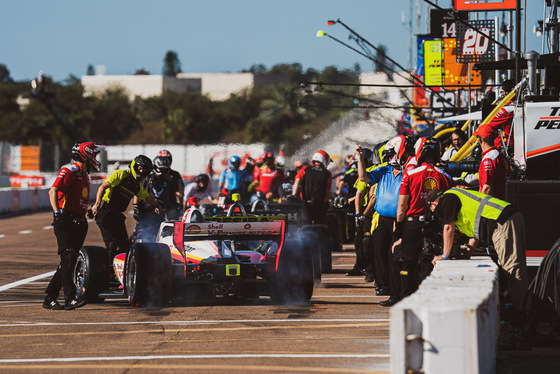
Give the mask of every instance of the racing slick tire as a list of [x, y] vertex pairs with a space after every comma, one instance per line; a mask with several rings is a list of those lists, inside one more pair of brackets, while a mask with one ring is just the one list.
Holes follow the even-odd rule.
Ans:
[[330, 243], [331, 252], [338, 251], [342, 251], [342, 244], [344, 241], [345, 221], [345, 212], [340, 209], [332, 209], [328, 211], [326, 218], [326, 223], [329, 229]]
[[286, 239], [280, 255], [276, 277], [271, 296], [272, 301], [277, 304], [290, 305], [299, 305], [309, 303], [313, 293], [314, 282], [313, 275], [313, 265], [311, 253], [308, 247], [299, 240], [295, 239]]
[[84, 246], [79, 251], [73, 273], [73, 279], [76, 286], [76, 293], [78, 297], [85, 297], [88, 303], [102, 302], [104, 299], [98, 296], [100, 293], [108, 288], [109, 282], [109, 276], [107, 260], [108, 255], [107, 251], [104, 247], [92, 246]]
[[307, 225], [302, 227], [302, 230], [305, 234], [311, 240], [315, 262], [320, 264], [320, 273], [324, 274], [332, 272], [332, 255], [330, 242], [331, 240], [328, 226], [324, 225]]
[[150, 308], [159, 308], [167, 305], [169, 301], [171, 293], [172, 265], [171, 255], [169, 249], [166, 245], [155, 243], [134, 243], [126, 257], [125, 272], [125, 293], [131, 305]]

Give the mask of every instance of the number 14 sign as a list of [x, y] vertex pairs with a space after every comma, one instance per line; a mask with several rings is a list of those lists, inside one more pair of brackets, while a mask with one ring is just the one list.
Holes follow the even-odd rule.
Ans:
[[[471, 28], [463, 24], [457, 23], [457, 34], [456, 38], [457, 42], [457, 62], [461, 62], [465, 63], [494, 61], [495, 44], [488, 38]], [[479, 20], [477, 21], [470, 21], [470, 23], [479, 30], [494, 39], [494, 20]]]

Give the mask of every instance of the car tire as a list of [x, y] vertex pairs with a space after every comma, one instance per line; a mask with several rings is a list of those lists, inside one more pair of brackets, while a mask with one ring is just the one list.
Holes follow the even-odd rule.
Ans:
[[78, 297], [84, 298], [90, 303], [102, 302], [104, 299], [98, 296], [101, 292], [108, 288], [109, 279], [108, 264], [108, 255], [105, 247], [91, 246], [84, 246], [79, 250], [73, 273], [73, 279], [76, 286], [76, 293]]
[[310, 250], [307, 246], [303, 245], [302, 241], [295, 239], [287, 239], [285, 242], [280, 254], [274, 287], [271, 297], [274, 303], [286, 305], [286, 304], [293, 305], [308, 304], [312, 296], [314, 283], [313, 274], [313, 264]]
[[321, 274], [332, 273], [332, 257], [330, 231], [327, 225], [309, 225], [304, 227], [303, 229], [309, 236], [310, 234], [314, 237], [313, 241], [313, 245], [315, 246], [319, 256], [320, 270]]
[[155, 243], [135, 243], [126, 257], [125, 272], [125, 291], [131, 305], [150, 308], [159, 308], [167, 305], [169, 301], [171, 293], [172, 265], [171, 255], [169, 249], [166, 245]]

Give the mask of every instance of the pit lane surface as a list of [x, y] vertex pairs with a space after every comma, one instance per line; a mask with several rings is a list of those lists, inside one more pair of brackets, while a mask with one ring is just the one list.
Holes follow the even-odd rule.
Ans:
[[[0, 341], [0, 372], [87, 370], [93, 372], [115, 373], [184, 370], [191, 372], [344, 373], [389, 373], [389, 309], [377, 305], [387, 297], [376, 297], [372, 283], [364, 283], [363, 277], [346, 277], [345, 272], [351, 268], [355, 258], [349, 245], [347, 250], [333, 254], [333, 274], [324, 274], [321, 288], [316, 288], [310, 304], [302, 306], [274, 306], [268, 298], [250, 301], [204, 300], [191, 304], [175, 299], [168, 308], [156, 309], [132, 308], [125, 299], [110, 300], [97, 304], [90, 304], [73, 311], [52, 311], [41, 307], [46, 286], [59, 261], [56, 251], [56, 241], [50, 225], [52, 214], [47, 212], [0, 219]], [[90, 222], [86, 245], [102, 245], [101, 235], [94, 222]], [[127, 224], [133, 224], [133, 218], [128, 214]]]

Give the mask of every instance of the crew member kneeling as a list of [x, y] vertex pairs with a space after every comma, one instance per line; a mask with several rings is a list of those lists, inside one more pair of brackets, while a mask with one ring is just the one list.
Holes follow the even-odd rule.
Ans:
[[449, 259], [456, 227], [461, 232], [471, 238], [468, 245], [469, 251], [477, 247], [480, 237], [488, 243], [493, 243], [501, 265], [507, 276], [508, 288], [514, 310], [520, 312], [522, 309], [525, 295], [528, 289], [528, 279], [525, 252], [525, 232], [523, 215], [507, 202], [478, 192], [453, 188], [444, 193], [438, 189], [433, 190], [428, 194], [427, 203], [431, 211], [442, 217], [444, 226], [443, 231], [443, 254], [434, 258], [433, 262]]

